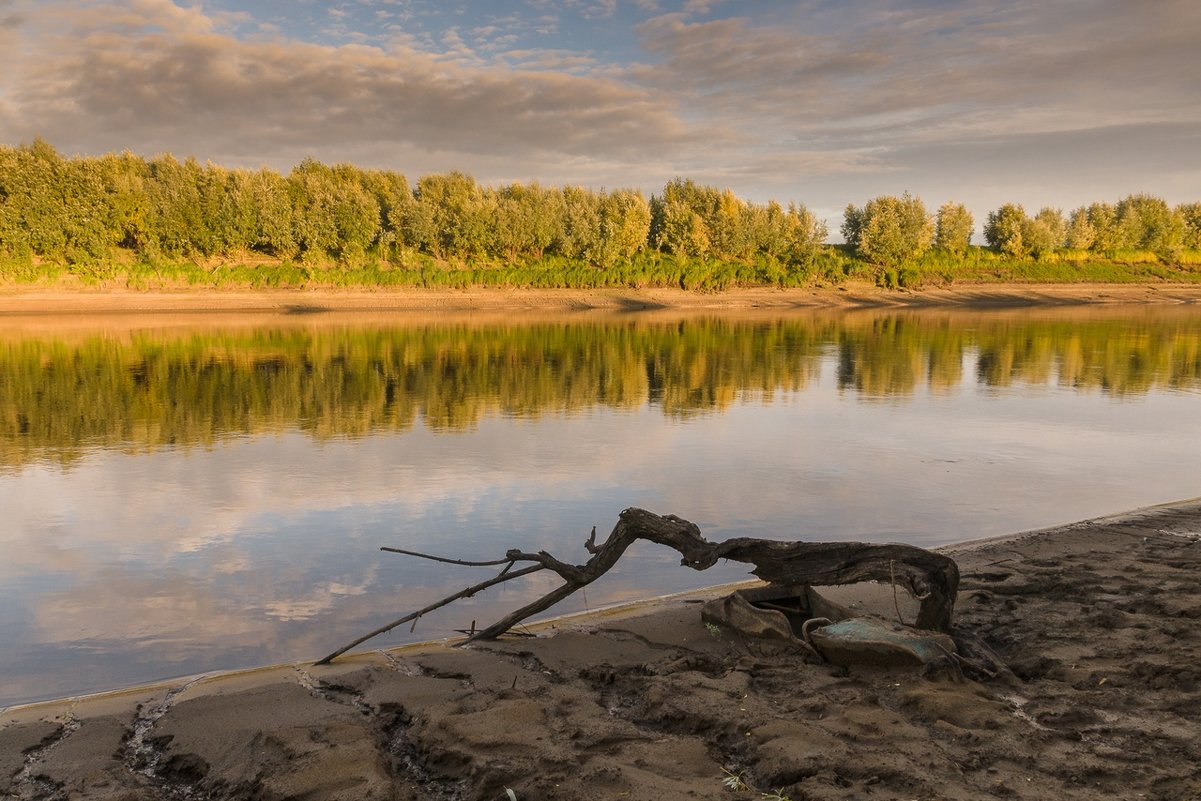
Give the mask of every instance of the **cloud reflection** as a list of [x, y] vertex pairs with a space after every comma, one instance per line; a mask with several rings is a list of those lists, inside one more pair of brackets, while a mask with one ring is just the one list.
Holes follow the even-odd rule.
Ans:
[[[496, 557], [509, 547], [549, 550], [562, 558], [584, 560], [583, 541], [592, 524], [605, 533], [623, 507], [635, 505], [690, 518], [709, 536], [898, 540], [927, 545], [1036, 527], [1193, 495], [1201, 465], [1194, 365], [1200, 322], [1168, 313], [1158, 323], [1140, 314], [1093, 322], [983, 315], [959, 323], [939, 315], [899, 320], [887, 314], [751, 326], [745, 340], [736, 325], [655, 335], [649, 351], [614, 349], [616, 363], [597, 356], [601, 376], [636, 364], [648, 378], [644, 395], [609, 406], [601, 393], [549, 380], [584, 375], [561, 363], [534, 395], [547, 405], [536, 414], [483, 414], [463, 428], [430, 427], [420, 414], [407, 429], [371, 428], [353, 437], [314, 435], [301, 419], [275, 419], [263, 433], [238, 434], [200, 445], [86, 447], [66, 466], [39, 459], [1, 473], [0, 633], [9, 645], [0, 654], [1, 702], [210, 669], [317, 656], [349, 638], [478, 580], [484, 574], [378, 552], [386, 544], [461, 557]], [[616, 571], [561, 611], [739, 578], [747, 569], [737, 564], [699, 574], [679, 567], [676, 554], [649, 546], [633, 550]], [[553, 585], [554, 578], [540, 575], [522, 586], [497, 589], [423, 621], [413, 637], [441, 636], [514, 607]], [[303, 353], [346, 353], [357, 340], [335, 330], [332, 340], [316, 334]], [[774, 360], [757, 355], [769, 340], [799, 352]], [[667, 403], [704, 413], [664, 414]], [[583, 329], [594, 344], [604, 329]]]

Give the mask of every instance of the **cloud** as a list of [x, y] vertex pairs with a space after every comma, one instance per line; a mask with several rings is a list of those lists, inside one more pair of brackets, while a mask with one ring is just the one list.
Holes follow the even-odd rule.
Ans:
[[[1192, 34], [1201, 27], [1201, 5], [1185, 0], [1134, 4], [1119, 0], [1061, 3], [910, 0], [871, 0], [861, 3], [739, 4], [696, 0], [673, 2], [528, 1], [463, 7], [464, 14], [431, 15], [415, 6], [384, 4], [398, 19], [368, 31], [354, 12], [336, 23], [337, 46], [299, 40], [261, 20], [158, 0], [92, 0], [80, 3], [0, 0], [0, 45], [9, 56], [0, 79], [0, 141], [17, 142], [41, 136], [68, 153], [128, 149], [147, 154], [165, 150], [238, 166], [266, 165], [285, 170], [305, 156], [401, 170], [412, 175], [460, 168], [489, 183], [519, 180], [657, 189], [679, 174], [725, 184], [758, 201], [784, 193], [815, 207], [838, 208], [874, 195], [960, 183], [962, 200], [983, 199], [982, 185], [1011, 186], [1016, 175], [1122, 192], [1114, 164], [1178, 162], [1141, 176], [1148, 191], [1189, 193], [1179, 177], [1196, 173], [1195, 141], [1201, 129], [1201, 53]], [[1095, 163], [1062, 168], [1022, 149], [1038, 142], [1084, 140]], [[1148, 159], [1138, 150], [1166, 124], [1184, 127], [1162, 159]], [[621, 38], [631, 15], [646, 19]]]
[[1023, 133], [1160, 120], [1167, 114], [1201, 119], [1201, 89], [1181, 76], [1201, 71], [1201, 51], [1184, 31], [1201, 27], [1201, 7], [1172, 2], [1142, 7], [1114, 2], [1066, 10], [1058, 4], [961, 5], [954, 8], [875, 4], [873, 14], [833, 21], [819, 12], [800, 13], [787, 25], [757, 24], [743, 17], [691, 22], [682, 12], [654, 17], [637, 28], [645, 49], [661, 62], [635, 70], [635, 77], [666, 92], [701, 98], [708, 109], [726, 119], [745, 117], [768, 137], [785, 128], [810, 137], [824, 134], [857, 144], [960, 133], [967, 135], [1001, 128]]
[[535, 161], [571, 157], [599, 161], [654, 157], [694, 138], [688, 127], [650, 90], [607, 79], [581, 77], [563, 72], [525, 71], [483, 62], [452, 28], [443, 36], [448, 54], [435, 54], [400, 45], [388, 50], [358, 45], [331, 47], [286, 40], [245, 42], [219, 31], [217, 22], [197, 9], [183, 9], [163, 0], [132, 0], [122, 3], [94, 3], [69, 15], [61, 5], [42, 10], [28, 29], [40, 42], [36, 56], [19, 61], [1, 84], [13, 107], [0, 122], [0, 139], [25, 140], [40, 135], [67, 151], [170, 150], [235, 161], [262, 160], [268, 153], [315, 153], [339, 159], [364, 154], [376, 158], [389, 151], [460, 153]]
[[586, 19], [597, 19], [613, 17], [617, 10], [617, 0], [596, 0], [598, 1], [586, 7], [583, 12]]
[[594, 57], [571, 50], [551, 49], [517, 49], [504, 51], [500, 56], [516, 68], [524, 70], [543, 70], [569, 72], [586, 71], [595, 67], [598, 63]]
[[[1193, 157], [1190, 167], [1187, 154], [1195, 150], [1198, 141], [1197, 126], [1186, 122], [1136, 124], [1023, 134], [1014, 131], [989, 135], [983, 133], [954, 142], [917, 142], [899, 148], [889, 156], [893, 163], [904, 166], [896, 171], [897, 183], [926, 195], [927, 205], [964, 197], [963, 175], [979, 174], [971, 204], [979, 232], [988, 212], [1007, 202], [1020, 202], [1032, 211], [1044, 205], [1068, 210], [1098, 200], [1114, 202], [1129, 194], [1146, 191], [1175, 203], [1198, 198], [1197, 177], [1201, 163]], [[1007, 165], [1005, 171], [990, 174], [983, 168], [993, 162]]]

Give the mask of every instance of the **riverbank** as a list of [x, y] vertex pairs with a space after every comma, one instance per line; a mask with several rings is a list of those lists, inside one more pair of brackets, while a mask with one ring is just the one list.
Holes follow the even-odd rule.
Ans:
[[786, 289], [755, 287], [713, 292], [695, 292], [678, 289], [612, 289], [578, 290], [478, 288], [474, 289], [288, 290], [255, 291], [202, 289], [173, 291], [140, 291], [124, 289], [41, 289], [22, 287], [0, 287], [0, 315], [34, 315], [109, 312], [190, 312], [245, 311], [297, 313], [367, 310], [379, 311], [578, 310], [716, 309], [858, 307], [987, 307], [992, 308], [1094, 304], [1201, 304], [1201, 286], [1193, 284], [980, 284], [918, 290], [887, 290], [868, 283], [853, 281], [830, 287]]
[[[1193, 799], [1201, 792], [1201, 745], [1195, 733], [1201, 698], [1201, 498], [1178, 504], [950, 548], [963, 573], [956, 625], [987, 640], [1016, 674], [1015, 680], [932, 681], [908, 670], [841, 669], [814, 663], [797, 650], [704, 627], [696, 598], [675, 598], [545, 625], [537, 638], [512, 639], [467, 650], [431, 645], [358, 655], [329, 667], [285, 666], [4, 711], [0, 732], [0, 796], [18, 798], [148, 799], [161, 797], [363, 799], [504, 799], [591, 799], [760, 798], [758, 791], [725, 789], [723, 780], [734, 774], [749, 787], [799, 799]], [[862, 584], [842, 593], [893, 615], [892, 595]]]

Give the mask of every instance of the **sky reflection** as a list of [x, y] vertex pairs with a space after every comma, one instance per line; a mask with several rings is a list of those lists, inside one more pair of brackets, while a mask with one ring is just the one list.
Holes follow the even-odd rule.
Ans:
[[[1159, 328], [1140, 310], [1091, 332], [1045, 314], [1032, 321], [988, 315], [947, 328], [946, 319], [866, 317], [679, 324], [506, 330], [498, 337], [463, 328], [468, 340], [506, 344], [509, 366], [493, 373], [489, 358], [441, 361], [447, 333], [303, 329], [298, 351], [279, 345], [297, 332], [268, 336], [281, 359], [301, 365], [286, 384], [303, 396], [327, 386], [303, 377], [315, 354], [347, 355], [355, 342], [369, 342], [362, 365], [384, 345], [422, 351], [414, 360], [384, 360], [375, 375], [407, 376], [409, 424], [388, 425], [377, 385], [355, 379], [356, 357], [345, 358], [343, 406], [291, 403], [271, 372], [258, 412], [213, 422], [224, 401], [168, 413], [211, 436], [172, 444], [152, 433], [157, 408], [117, 380], [152, 348], [144, 335], [134, 352], [113, 340], [32, 338], [10, 345], [0, 383], [0, 420], [49, 419], [52, 412], [22, 406], [38, 374], [19, 353], [104, 354], [86, 373], [110, 381], [86, 393], [141, 418], [88, 424], [105, 435], [77, 446], [54, 436], [61, 424], [6, 430], [8, 465], [0, 474], [0, 642], [0, 704], [92, 691], [174, 675], [318, 656], [357, 634], [483, 578], [478, 570], [438, 566], [378, 551], [383, 544], [463, 557], [497, 557], [510, 547], [549, 550], [561, 558], [584, 561], [583, 541], [592, 525], [607, 533], [622, 507], [640, 506], [694, 520], [708, 537], [896, 540], [928, 546], [1045, 526], [1200, 494], [1201, 394], [1191, 367], [1201, 321], [1169, 315]], [[611, 574], [556, 610], [564, 612], [740, 578], [747, 568], [728, 564], [700, 573], [681, 568], [673, 551], [646, 545], [633, 549]], [[549, 588], [549, 578], [537, 577], [465, 600], [380, 643], [434, 637], [493, 618]], [[182, 402], [190, 386], [212, 388], [180, 366], [211, 350], [211, 338], [159, 342], [160, 352], [182, 354], [161, 366], [162, 385], [136, 384], [149, 396]], [[342, 412], [386, 422], [349, 429], [335, 426]], [[477, 409], [458, 426], [444, 426], [452, 395], [458, 408]], [[988, 353], [1013, 366], [1002, 382]], [[253, 377], [257, 355], [239, 350]], [[1125, 346], [1114, 342], [1123, 330], [1137, 333]], [[434, 374], [459, 384], [453, 391], [433, 381]], [[523, 373], [542, 385], [520, 390]], [[1151, 364], [1142, 374], [1126, 362]]]

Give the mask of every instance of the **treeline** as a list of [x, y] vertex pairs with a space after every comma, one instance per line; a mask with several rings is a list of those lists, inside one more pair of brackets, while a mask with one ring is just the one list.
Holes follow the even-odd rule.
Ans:
[[1115, 204], [1094, 203], [1069, 212], [1045, 207], [1033, 215], [1009, 203], [989, 214], [981, 232], [988, 248], [970, 246], [977, 224], [964, 204], [947, 202], [931, 214], [919, 197], [885, 195], [846, 209], [841, 230], [846, 246], [826, 246], [827, 227], [803, 206], [749, 203], [728, 191], [677, 178], [649, 199], [636, 189], [597, 190], [524, 184], [488, 187], [461, 173], [426, 175], [413, 185], [400, 173], [304, 160], [286, 175], [267, 169], [231, 169], [163, 155], [148, 159], [129, 153], [67, 159], [42, 140], [16, 147], [0, 146], [0, 277], [51, 281], [64, 270], [91, 282], [123, 278], [133, 288], [178, 283], [218, 286], [506, 286], [529, 287], [678, 286], [690, 289], [720, 289], [737, 285], [791, 286], [856, 277], [904, 287], [967, 281], [1071, 281], [1201, 280], [1193, 265], [1201, 264], [1201, 202], [1170, 206], [1150, 195], [1132, 195]]
[[118, 248], [133, 252], [142, 260], [236, 258], [255, 254], [308, 263], [361, 264], [365, 259], [403, 264], [420, 255], [441, 261], [497, 260], [510, 263], [553, 255], [607, 269], [649, 250], [689, 257], [748, 263], [762, 261], [794, 269], [809, 265], [826, 237], [826, 227], [804, 207], [749, 203], [728, 192], [677, 178], [648, 200], [637, 190], [598, 191], [577, 187], [545, 187], [535, 184], [488, 187], [459, 172], [424, 176], [412, 187], [403, 174], [305, 160], [285, 176], [269, 169], [240, 170], [163, 155], [148, 159], [128, 153], [66, 159], [41, 140], [22, 147], [0, 147], [0, 252], [11, 258], [39, 257], [72, 265], [109, 259]]
[[[988, 246], [1000, 253], [1016, 258], [1041, 257], [1056, 250], [1065, 249], [1112, 255], [1125, 251], [1146, 251], [1165, 261], [1177, 260], [1185, 251], [1201, 249], [1201, 202], [1182, 204], [1172, 208], [1161, 198], [1141, 194], [1128, 196], [1116, 204], [1095, 203], [1075, 209], [1066, 218], [1061, 209], [1045, 207], [1031, 217], [1020, 204], [1007, 204], [989, 214], [982, 233]], [[974, 217], [963, 204], [948, 202], [930, 215], [921, 199], [907, 195], [877, 197], [862, 207], [847, 206], [841, 231], [847, 242], [861, 257], [878, 264], [897, 265], [918, 260], [933, 248], [961, 256], [968, 251], [974, 230]]]
[[298, 326], [263, 330], [85, 336], [70, 338], [17, 335], [0, 339], [0, 468], [38, 461], [75, 462], [90, 448], [150, 448], [210, 444], [234, 436], [298, 429], [319, 440], [424, 426], [436, 430], [464, 430], [495, 414], [527, 418], [601, 407], [627, 409], [649, 405], [674, 418], [717, 413], [744, 399], [770, 399], [776, 392], [803, 392], [816, 384], [831, 357], [837, 386], [866, 398], [895, 399], [927, 386], [931, 391], [956, 391], [967, 379], [991, 387], [1052, 383], [1078, 391], [1101, 391], [1116, 396], [1144, 393], [1155, 387], [1194, 390], [1201, 386], [1201, 320], [1194, 314], [1157, 311], [1154, 315], [1047, 319], [916, 314], [815, 315], [763, 321], [708, 319], [686, 321], [473, 326], [453, 325], [310, 329]]

